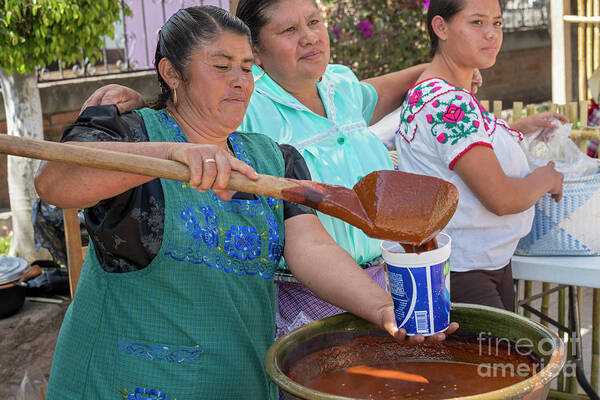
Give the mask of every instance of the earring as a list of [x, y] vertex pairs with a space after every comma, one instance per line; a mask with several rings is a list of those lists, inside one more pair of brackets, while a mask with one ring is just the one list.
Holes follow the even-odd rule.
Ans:
[[177, 106], [178, 101], [177, 99], [176, 90], [174, 87], [173, 92], [173, 102], [174, 106]]

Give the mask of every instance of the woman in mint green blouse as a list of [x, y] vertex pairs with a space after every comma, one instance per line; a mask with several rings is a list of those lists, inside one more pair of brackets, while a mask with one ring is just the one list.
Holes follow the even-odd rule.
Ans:
[[[386, 146], [367, 128], [401, 105], [403, 96], [424, 68], [415, 67], [360, 82], [348, 66], [328, 64], [330, 57], [330, 47], [327, 29], [314, 0], [240, 0], [235, 14], [249, 26], [252, 33], [255, 62], [253, 69], [255, 89], [240, 130], [248, 132], [262, 132], [277, 142], [293, 145], [304, 158], [314, 181], [351, 187], [362, 177], [373, 171], [394, 168]], [[342, 311], [317, 298], [305, 287], [291, 282], [278, 282], [278, 296], [277, 335], [282, 334], [307, 322], [337, 313]], [[384, 286], [384, 274], [380, 259], [380, 241], [369, 238], [361, 230], [333, 217], [319, 214], [319, 218], [330, 235], [360, 264], [373, 265], [366, 270], [374, 280]]]
[[[240, 0], [235, 14], [248, 25], [252, 33], [255, 64], [253, 71], [255, 78], [255, 89], [240, 131], [263, 132], [279, 143], [291, 144], [302, 154], [315, 181], [351, 187], [363, 176], [375, 170], [392, 169], [392, 162], [387, 150], [380, 140], [367, 128], [401, 105], [403, 96], [424, 68], [416, 67], [360, 82], [347, 66], [328, 64], [330, 57], [330, 46], [328, 32], [318, 8], [313, 0]], [[361, 265], [370, 262], [382, 255], [378, 241], [368, 238], [361, 230], [332, 217], [319, 214], [319, 218], [331, 236]]]
[[[290, 144], [298, 150], [307, 163], [313, 180], [342, 186], [351, 187], [362, 177], [375, 170], [394, 169], [388, 151], [382, 143], [367, 127], [372, 119], [377, 103], [378, 95], [374, 87], [368, 83], [359, 81], [350, 69], [341, 65], [328, 65], [320, 81], [314, 82], [321, 98], [326, 115], [321, 115], [313, 111], [303, 104], [281, 86], [259, 66], [255, 65], [253, 71], [255, 78], [255, 90], [240, 130], [247, 132], [264, 132], [278, 143]], [[367, 237], [361, 230], [333, 217], [319, 213], [319, 218], [331, 236], [361, 265], [381, 256], [379, 241]]]
[[[367, 127], [375, 123], [401, 105], [403, 96], [424, 69], [420, 66], [361, 81], [345, 66], [328, 64], [330, 56], [329, 36], [320, 12], [313, 0], [240, 0], [235, 14], [246, 23], [251, 30], [255, 63], [253, 70], [256, 87], [239, 131], [263, 133], [281, 144], [292, 144], [304, 158], [314, 181], [351, 187], [362, 177], [375, 170], [392, 169], [392, 162], [385, 146]], [[340, 310], [314, 297], [311, 292], [298, 283], [278, 282], [278, 335], [306, 322], [338, 313]], [[335, 241], [363, 266], [374, 265], [366, 270], [382, 287], [384, 280], [379, 241], [367, 237], [361, 230], [332, 217], [319, 214], [319, 219]], [[133, 97], [143, 104], [140, 94], [124, 89], [113, 90], [109, 87], [96, 92], [86, 104], [115, 104], [124, 112]]]

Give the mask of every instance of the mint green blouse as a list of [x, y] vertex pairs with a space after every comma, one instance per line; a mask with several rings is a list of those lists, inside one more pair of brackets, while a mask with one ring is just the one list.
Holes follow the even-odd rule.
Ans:
[[[386, 148], [382, 143], [367, 127], [372, 117], [377, 101], [377, 92], [371, 85], [359, 81], [350, 69], [341, 65], [329, 65], [317, 87], [326, 111], [327, 119], [311, 111], [274, 81], [257, 65], [252, 68], [255, 79], [255, 89], [243, 122], [239, 131], [264, 133], [278, 143], [294, 145], [305, 160], [314, 181], [344, 186], [351, 188], [358, 180], [372, 171], [384, 169], [393, 169], [392, 161]], [[379, 240], [370, 239], [359, 229], [351, 226], [340, 220], [319, 213], [319, 218], [328, 232], [359, 264], [367, 262], [381, 255]]]

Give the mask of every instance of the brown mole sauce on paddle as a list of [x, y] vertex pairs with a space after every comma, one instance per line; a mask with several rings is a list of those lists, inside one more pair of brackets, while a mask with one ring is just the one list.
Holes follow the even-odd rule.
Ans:
[[325, 185], [310, 181], [296, 181], [297, 185], [283, 190], [290, 201], [301, 202], [327, 214], [338, 218], [361, 229], [370, 237], [380, 239], [389, 240], [416, 246], [406, 250], [415, 253], [437, 248], [437, 243], [429, 243], [449, 221], [455, 211], [458, 200], [458, 191], [454, 185], [434, 177], [385, 170], [372, 172], [359, 180], [353, 189], [332, 185]]
[[406, 253], [416, 253], [420, 254], [420, 253], [434, 250], [438, 248], [437, 238], [433, 238], [432, 240], [428, 241], [421, 245], [417, 245], [402, 243], [401, 244], [404, 249]]

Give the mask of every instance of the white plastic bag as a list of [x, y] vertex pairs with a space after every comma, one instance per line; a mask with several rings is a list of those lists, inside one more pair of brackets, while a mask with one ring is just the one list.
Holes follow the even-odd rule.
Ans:
[[572, 129], [572, 124], [562, 124], [555, 118], [552, 122], [556, 127], [555, 129], [549, 128], [540, 129], [532, 134], [525, 137], [521, 145], [528, 159], [529, 165], [532, 170], [539, 167], [545, 166], [548, 162], [554, 161], [556, 170], [564, 174], [565, 179], [571, 179], [583, 176], [595, 174], [598, 169], [598, 164], [596, 160], [587, 156], [577, 146], [569, 137]]

